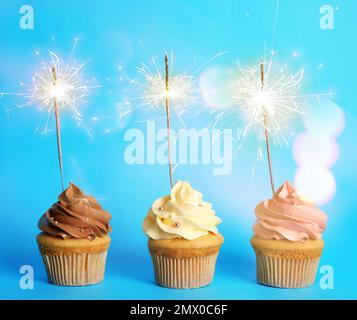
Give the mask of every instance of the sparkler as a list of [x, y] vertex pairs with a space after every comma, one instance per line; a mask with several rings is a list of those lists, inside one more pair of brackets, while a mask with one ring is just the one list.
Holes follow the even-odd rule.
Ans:
[[50, 51], [50, 61], [42, 63], [40, 71], [34, 73], [31, 85], [27, 85], [21, 84], [26, 90], [20, 93], [2, 93], [2, 95], [10, 94], [25, 98], [25, 103], [17, 106], [20, 108], [36, 105], [47, 112], [48, 116], [46, 126], [43, 132], [47, 132], [49, 118], [53, 110], [56, 124], [57, 150], [58, 156], [62, 191], [64, 187], [61, 134], [61, 121], [60, 112], [66, 109], [71, 110], [73, 119], [85, 128], [90, 137], [92, 138], [88, 129], [83, 122], [80, 108], [91, 89], [99, 86], [90, 85], [83, 79], [80, 73], [85, 64], [76, 64], [72, 57], [78, 41], [76, 38], [68, 63], [64, 62], [58, 55]]
[[[159, 115], [154, 116], [150, 115], [151, 120], [166, 118], [166, 122], [168, 145], [168, 158], [170, 185], [172, 188], [174, 181], [173, 176], [175, 171], [179, 164], [175, 163], [172, 154], [171, 146], [177, 141], [181, 132], [176, 136], [172, 138], [171, 125], [171, 119], [174, 117], [185, 127], [183, 116], [190, 111], [193, 106], [200, 103], [198, 99], [196, 81], [196, 76], [207, 66], [217, 58], [227, 53], [220, 51], [203, 64], [194, 70], [193, 73], [174, 73], [175, 57], [171, 52], [171, 55], [165, 54], [165, 64], [161, 63], [156, 57], [152, 58], [149, 63], [143, 64], [137, 68], [139, 76], [135, 78], [129, 78], [122, 66], [117, 66], [121, 73], [119, 80], [121, 85], [130, 84], [121, 90], [123, 101], [117, 104], [117, 114], [107, 118], [115, 118], [124, 123], [124, 119], [138, 110], [145, 112], [152, 111], [159, 111]], [[197, 115], [201, 109], [196, 109], [191, 115]], [[110, 128], [105, 130], [107, 133], [111, 132]], [[146, 117], [143, 121], [150, 120]], [[165, 115], [161, 112], [165, 109]], [[113, 80], [107, 79], [112, 82]]]
[[262, 148], [264, 143], [265, 145], [269, 170], [270, 184], [272, 192], [275, 191], [274, 185], [273, 170], [271, 151], [271, 144], [278, 145], [288, 145], [286, 135], [289, 128], [288, 122], [299, 116], [303, 116], [305, 104], [308, 97], [319, 97], [324, 94], [308, 95], [301, 94], [301, 89], [304, 70], [302, 69], [291, 75], [288, 71], [287, 66], [273, 62], [273, 58], [266, 62], [263, 60], [259, 64], [252, 67], [242, 67], [239, 63], [236, 79], [231, 85], [233, 104], [225, 107], [219, 106], [212, 110], [216, 115], [212, 125], [210, 126], [215, 127], [222, 123], [225, 128], [230, 127], [235, 130], [238, 128], [237, 132], [237, 136], [234, 141], [233, 151], [235, 150], [240, 151], [245, 143], [248, 136], [252, 133], [256, 133], [259, 141], [257, 155], [260, 160], [263, 156]]
[[[242, 147], [246, 139], [253, 131], [257, 131], [261, 132], [261, 128], [265, 128], [270, 138], [274, 144], [281, 145], [288, 144], [287, 140], [285, 136], [286, 123], [292, 119], [299, 115], [304, 115], [304, 108], [307, 97], [319, 97], [324, 94], [308, 95], [302, 95], [300, 92], [304, 70], [302, 69], [294, 74], [288, 73], [286, 66], [275, 64], [270, 60], [267, 64], [263, 60], [259, 65], [244, 68], [238, 63], [237, 80], [232, 83], [232, 97], [234, 104], [229, 107], [225, 107], [217, 106], [210, 112], [215, 114], [215, 118], [213, 127], [218, 126], [219, 122], [229, 121], [225, 127], [230, 126], [236, 128], [241, 128], [235, 146], [239, 143], [238, 150]], [[260, 141], [266, 135], [263, 131], [263, 135], [259, 135]]]
[[[124, 68], [119, 64], [120, 75], [119, 80], [120, 86], [125, 86], [120, 90], [121, 94], [124, 98], [123, 101], [117, 103], [117, 114], [107, 118], [115, 118], [124, 122], [124, 119], [138, 110], [145, 112], [149, 110], [161, 110], [166, 107], [166, 98], [169, 97], [171, 116], [174, 116], [185, 126], [183, 115], [189, 112], [194, 105], [200, 104], [198, 92], [195, 82], [200, 72], [213, 61], [227, 52], [220, 51], [198, 67], [194, 69], [192, 73], [178, 73], [174, 72], [175, 66], [175, 54], [167, 55], [170, 62], [168, 66], [169, 82], [169, 91], [165, 91], [166, 85], [166, 72], [164, 73], [162, 69], [162, 63], [154, 56], [148, 64], [143, 64], [137, 68], [139, 77], [135, 78], [130, 78], [126, 73]], [[157, 117], [151, 117], [152, 120], [163, 117], [161, 115]], [[199, 113], [201, 109], [195, 109], [195, 114]], [[116, 82], [112, 79], [107, 80], [111, 82]], [[145, 121], [150, 119], [145, 118]]]
[[148, 66], [144, 65], [139, 68], [139, 72], [144, 80], [143, 82], [133, 81], [132, 82], [143, 94], [136, 99], [142, 100], [138, 107], [165, 108], [166, 116], [167, 140], [168, 150], [169, 182], [172, 189], [174, 183], [173, 174], [174, 168], [173, 166], [171, 138], [171, 116], [173, 112], [180, 119], [183, 114], [188, 111], [189, 107], [195, 102], [194, 91], [193, 76], [185, 74], [172, 75], [172, 64], [173, 57], [171, 57], [171, 64], [169, 64], [169, 59], [168, 54], [165, 54], [165, 60], [164, 77], [155, 59], [152, 59], [152, 64]]
[[[165, 53], [165, 76], [163, 76], [160, 68], [155, 58], [153, 58], [150, 65], [143, 65], [138, 69], [144, 81], [133, 80], [134, 85], [144, 93], [137, 98], [137, 99], [141, 100], [141, 106], [156, 108], [166, 107], [166, 101], [170, 100], [170, 109], [179, 117], [186, 113], [195, 100], [194, 93], [194, 89], [193, 76], [186, 74], [182, 74], [172, 75], [173, 55], [171, 55], [171, 64], [168, 63], [168, 55]], [[169, 88], [167, 88], [167, 83], [169, 79]]]
[[[284, 133], [284, 128], [283, 123], [297, 115], [303, 115], [303, 108], [306, 96], [300, 95], [301, 84], [304, 72], [302, 68], [294, 76], [287, 73], [286, 67], [281, 67], [276, 70], [274, 69], [272, 60], [269, 61], [267, 70], [265, 70], [265, 62], [261, 61], [259, 68], [250, 68], [244, 69], [239, 67], [242, 77], [238, 83], [238, 95], [234, 97], [237, 101], [243, 114], [243, 118], [245, 122], [243, 132], [243, 144], [246, 136], [255, 128], [263, 130], [263, 136], [259, 136], [260, 142], [265, 141], [271, 189], [273, 194], [275, 193], [270, 143], [270, 138], [272, 138], [275, 144], [287, 143]], [[258, 152], [261, 147], [259, 146]]]
[[239, 65], [240, 78], [236, 85], [236, 90], [237, 94], [233, 97], [241, 108], [237, 111], [241, 113], [244, 123], [242, 134], [243, 138], [249, 135], [252, 130], [264, 128], [275, 144], [288, 144], [284, 132], [284, 123], [298, 115], [304, 115], [303, 108], [305, 104], [305, 99], [310, 96], [300, 94], [302, 78], [304, 73], [303, 69], [292, 75], [288, 73], [285, 66], [274, 66], [271, 60], [265, 70], [265, 62], [261, 61], [258, 68], [243, 68]]
[[[239, 120], [244, 122], [241, 136], [240, 147], [244, 144], [246, 138], [254, 129], [258, 130], [258, 139], [259, 141], [258, 154], [261, 158], [261, 145], [264, 140], [266, 150], [271, 188], [273, 195], [275, 191], [270, 139], [274, 144], [283, 145], [289, 145], [285, 136], [285, 129], [288, 127], [286, 123], [298, 116], [302, 116], [305, 114], [303, 110], [307, 100], [310, 96], [318, 99], [322, 96], [331, 94], [324, 94], [304, 95], [300, 93], [304, 72], [303, 68], [294, 74], [288, 73], [286, 66], [274, 65], [272, 57], [269, 62], [261, 61], [259, 66], [243, 68], [239, 65], [240, 77], [235, 86], [237, 94], [233, 98], [237, 101], [237, 105], [229, 114], [235, 114]], [[225, 111], [222, 111], [219, 116], [225, 116]], [[239, 126], [240, 122], [234, 125]]]
[[76, 65], [71, 58], [68, 64], [63, 61], [54, 53], [50, 51], [51, 60], [50, 64], [44, 64], [42, 68], [42, 73], [35, 73], [32, 86], [29, 89], [29, 94], [25, 96], [28, 100], [27, 105], [38, 104], [46, 108], [49, 114], [54, 110], [56, 125], [57, 147], [60, 173], [62, 190], [64, 190], [63, 163], [61, 137], [61, 128], [60, 113], [63, 109], [68, 108], [72, 111], [73, 117], [82, 124], [82, 118], [79, 107], [88, 94], [90, 87], [82, 79], [80, 72], [85, 64]]

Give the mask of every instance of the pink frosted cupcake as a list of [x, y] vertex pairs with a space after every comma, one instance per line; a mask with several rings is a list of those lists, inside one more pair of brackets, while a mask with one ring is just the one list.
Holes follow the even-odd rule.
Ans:
[[286, 181], [274, 195], [273, 199], [267, 200], [260, 203], [255, 209], [257, 220], [253, 228], [255, 234], [251, 240], [251, 243], [256, 253], [257, 271], [257, 279], [259, 283], [273, 287], [290, 288], [297, 288], [310, 286], [314, 283], [320, 258], [322, 254], [324, 243], [322, 239], [322, 234], [326, 227], [327, 217], [325, 213], [311, 205], [301, 200], [294, 188]]

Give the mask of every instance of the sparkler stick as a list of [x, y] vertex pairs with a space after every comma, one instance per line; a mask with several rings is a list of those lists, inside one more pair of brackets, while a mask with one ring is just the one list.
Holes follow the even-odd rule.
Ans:
[[[263, 107], [264, 127], [265, 139], [266, 145], [266, 149], [268, 161], [268, 165], [269, 171], [270, 181], [272, 192], [273, 196], [275, 192], [274, 180], [273, 178], [272, 165], [271, 155], [270, 148], [270, 144], [268, 126], [268, 122], [267, 115], [264, 104]], [[264, 64], [263, 60], [260, 64], [261, 87], [262, 92], [264, 89]]]
[[[60, 172], [61, 182], [62, 192], [64, 189], [63, 168], [62, 157], [61, 135], [61, 131], [60, 114], [58, 106], [58, 101], [56, 96], [53, 97], [54, 112], [55, 112], [56, 127], [57, 147], [59, 164]], [[53, 86], [56, 87], [57, 85], [57, 80], [56, 67], [53, 66], [52, 69], [53, 82]]]
[[169, 175], [171, 190], [173, 186], [173, 173], [172, 166], [171, 145], [171, 131], [170, 110], [169, 89], [169, 67], [168, 56], [166, 53], [165, 58], [165, 88], [166, 92], [165, 99], [166, 117], [167, 123], [167, 129], [168, 149], [168, 155]]

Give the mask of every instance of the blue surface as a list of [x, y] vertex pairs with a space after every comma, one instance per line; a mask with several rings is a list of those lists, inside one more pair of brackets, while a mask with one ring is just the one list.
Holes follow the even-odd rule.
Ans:
[[[353, 0], [334, 0], [333, 5], [339, 7], [335, 17], [335, 30], [324, 31], [319, 28], [319, 9], [326, 1], [294, 0], [282, 0], [276, 32], [275, 49], [279, 51], [279, 58], [295, 67], [305, 66], [309, 77], [304, 89], [308, 92], [334, 91], [334, 100], [345, 110], [347, 128], [339, 138], [340, 157], [333, 169], [338, 189], [333, 200], [323, 208], [328, 213], [330, 220], [325, 236], [326, 245], [321, 264], [331, 265], [335, 272], [335, 290], [321, 290], [317, 281], [313, 288], [296, 290], [282, 290], [256, 285], [254, 255], [249, 243], [254, 216], [253, 210], [257, 202], [270, 196], [265, 164], [258, 166], [255, 177], [251, 179], [250, 170], [255, 151], [248, 145], [243, 153], [235, 160], [232, 174], [228, 176], [214, 176], [210, 165], [179, 166], [175, 178], [188, 180], [210, 201], [223, 221], [220, 230], [226, 239], [218, 261], [215, 280], [210, 287], [187, 291], [163, 289], [153, 284], [153, 272], [146, 245], [146, 239], [141, 230], [141, 223], [152, 202], [168, 192], [166, 167], [158, 165], [129, 166], [124, 163], [123, 154], [127, 143], [122, 139], [127, 128], [144, 126], [136, 121], [141, 116], [133, 115], [123, 128], [119, 128], [110, 134], [103, 134], [103, 127], [93, 125], [94, 143], [89, 139], [84, 130], [73, 125], [69, 117], [63, 119], [63, 142], [65, 177], [99, 199], [101, 204], [113, 214], [113, 232], [105, 282], [99, 285], [81, 288], [63, 288], [48, 284], [35, 241], [38, 217], [55, 201], [60, 190], [56, 154], [55, 135], [33, 135], [34, 129], [42, 117], [34, 108], [5, 112], [16, 103], [10, 96], [1, 99], [0, 120], [0, 196], [0, 232], [0, 298], [41, 299], [292, 299], [356, 299], [357, 279], [357, 250], [355, 244], [355, 230], [357, 223], [355, 199], [357, 185], [356, 152], [355, 142], [357, 121], [356, 100], [357, 43], [351, 38], [357, 27], [357, 2]], [[0, 13], [0, 91], [18, 91], [18, 80], [30, 82], [32, 69], [38, 60], [33, 51], [39, 50], [44, 54], [48, 48], [56, 48], [65, 53], [69, 52], [75, 36], [81, 39], [76, 55], [78, 59], [92, 60], [86, 69], [87, 76], [94, 76], [102, 86], [91, 95], [85, 112], [87, 117], [98, 114], [115, 115], [115, 105], [121, 98], [115, 82], [120, 76], [117, 66], [121, 65], [130, 76], [135, 75], [137, 66], [149, 60], [151, 56], [172, 50], [177, 54], [178, 69], [191, 64], [195, 57], [204, 63], [221, 50], [229, 52], [217, 60], [218, 64], [230, 66], [238, 59], [247, 64], [258, 60], [261, 56], [265, 40], [271, 41], [275, 1], [242, 0], [210, 1], [117, 1], [103, 0], [96, 4], [91, 1], [78, 0], [67, 3], [63, 1], [26, 1], [35, 9], [35, 29], [25, 31], [18, 28], [19, 8], [24, 1], [2, 1]], [[292, 180], [296, 168], [290, 149], [274, 149], [276, 181]], [[33, 265], [35, 272], [35, 290], [20, 290], [20, 265]], [[298, 59], [292, 59], [291, 54], [296, 50], [302, 53]], [[325, 67], [317, 72], [317, 65], [324, 63]], [[201, 120], [193, 123], [196, 128], [200, 126]]]

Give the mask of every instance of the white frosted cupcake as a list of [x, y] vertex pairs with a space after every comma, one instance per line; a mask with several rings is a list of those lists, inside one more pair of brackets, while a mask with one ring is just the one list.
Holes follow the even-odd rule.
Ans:
[[211, 204], [203, 201], [201, 193], [193, 189], [188, 182], [178, 181], [171, 191], [171, 195], [163, 197], [155, 201], [144, 221], [143, 226], [143, 230], [149, 238], [148, 243], [149, 249], [154, 266], [156, 282], [162, 286], [172, 288], [196, 288], [208, 285], [212, 282], [214, 274], [216, 261], [220, 248], [223, 242], [223, 238], [219, 233], [216, 226], [222, 221], [216, 216]]

